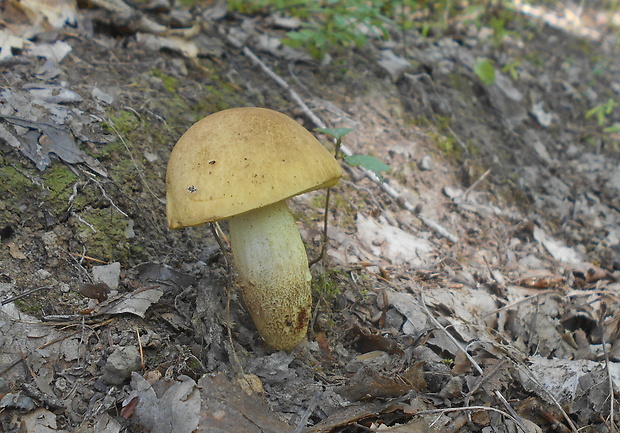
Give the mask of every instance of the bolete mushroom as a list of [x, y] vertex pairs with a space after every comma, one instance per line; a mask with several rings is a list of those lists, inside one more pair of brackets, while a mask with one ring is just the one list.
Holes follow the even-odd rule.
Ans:
[[171, 154], [167, 170], [167, 219], [170, 228], [181, 228], [227, 219], [232, 253], [244, 300], [260, 335], [268, 345], [278, 350], [290, 350], [300, 342], [306, 333], [311, 311], [311, 280], [306, 252], [294, 219], [285, 201], [292, 196], [335, 185], [342, 174], [340, 165], [322, 144], [309, 132], [294, 120], [279, 112], [261, 108], [233, 108], [209, 115], [192, 126], [178, 141]]

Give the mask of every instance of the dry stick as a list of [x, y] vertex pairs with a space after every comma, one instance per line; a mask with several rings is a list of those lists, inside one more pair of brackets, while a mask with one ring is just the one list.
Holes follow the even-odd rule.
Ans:
[[[503, 311], [508, 309], [513, 308], [523, 303], [531, 301], [537, 298], [551, 293], [559, 294], [560, 292], [554, 289], [549, 289], [551, 290], [546, 290], [524, 298], [509, 304], [503, 306], [482, 316], [483, 319], [489, 316], [497, 314]], [[588, 292], [588, 295], [593, 293], [592, 292]]]
[[[325, 207], [324, 219], [323, 223], [324, 223], [321, 249], [319, 255], [314, 259], [310, 261], [309, 266], [312, 266], [318, 262], [323, 259], [327, 248], [328, 240], [328, 227], [329, 207], [331, 191], [331, 188], [328, 188], [326, 192]], [[339, 151], [342, 145], [342, 138], [337, 138], [336, 143], [334, 154], [334, 158], [338, 161]]]
[[322, 393], [321, 391], [317, 391], [313, 397], [308, 407], [299, 421], [296, 428], [293, 433], [300, 433], [306, 427], [307, 421], [310, 416], [318, 404]]
[[[558, 401], [540, 382], [537, 378], [533, 376], [532, 372], [528, 367], [521, 363], [517, 363], [517, 367], [538, 387], [540, 393], [544, 392], [559, 410], [570, 427], [573, 432], [577, 433], [578, 429]], [[558, 293], [558, 290], [547, 290], [523, 299], [512, 304], [507, 305], [496, 310], [494, 313], [497, 313], [501, 311], [515, 306], [521, 303], [526, 302], [544, 295], [551, 293]], [[487, 316], [491, 314], [490, 312]], [[612, 396], [613, 398], [613, 391]]]
[[532, 370], [523, 363], [520, 363], [516, 365], [520, 369], [521, 373], [525, 374], [536, 386], [538, 388], [538, 392], [546, 394], [546, 395], [562, 414], [562, 415], [574, 433], [578, 433], [579, 431], [577, 427], [565, 411], [562, 406], [551, 392], [541, 384], [539, 380], [535, 377]]
[[145, 365], [143, 348], [139, 331], [137, 324], [135, 328], [137, 339], [139, 347], [140, 359], [141, 367], [143, 371], [146, 371], [146, 367]]
[[604, 328], [603, 329], [605, 316], [607, 309], [607, 304], [604, 302], [602, 302], [600, 308], [599, 327], [601, 330], [601, 341], [604, 353], [605, 364], [605, 368], [607, 373], [610, 390], [610, 423], [609, 427], [610, 433], [614, 433], [616, 429], [614, 421], [614, 387], [613, 378], [609, 366], [610, 361], [608, 351], [606, 347], [606, 342]]
[[48, 286], [42, 286], [44, 287], [40, 287], [33, 289], [32, 289], [26, 292], [1, 301], [0, 306], [13, 302], [13, 301], [21, 299], [39, 291], [44, 290], [50, 290], [53, 288]]
[[486, 382], [491, 378], [505, 365], [506, 361], [507, 360], [503, 359], [495, 365], [492, 370], [485, 375], [481, 377], [481, 379], [476, 383], [474, 385], [470, 391], [466, 395], [464, 401], [467, 407], [469, 404], [470, 400], [474, 393], [476, 393], [481, 387]]
[[527, 432], [522, 423], [517, 414], [517, 417], [499, 409], [491, 407], [485, 406], [466, 406], [468, 407], [447, 408], [441, 409], [437, 409], [423, 410], [410, 414], [414, 416], [423, 415], [441, 413], [445, 413], [467, 411], [485, 411], [498, 413], [509, 418], [513, 420], [522, 431]]
[[226, 320], [227, 330], [230, 347], [230, 350], [239, 372], [243, 375], [244, 373], [242, 365], [237, 355], [234, 345], [232, 335], [232, 326], [230, 314], [230, 302], [232, 286], [232, 266], [227, 256], [228, 250], [219, 234], [221, 230], [217, 222], [209, 224], [212, 232], [221, 250], [226, 265], [227, 271], [226, 285], [227, 293]]
[[[391, 197], [403, 208], [418, 217], [420, 221], [439, 235], [446, 238], [454, 243], [459, 243], [459, 238], [437, 223], [419, 214], [414, 205], [410, 203], [395, 189], [388, 184], [384, 182], [372, 171], [360, 166], [358, 169], [362, 171], [364, 175], [375, 183], [386, 193]], [[313, 113], [293, 88], [283, 79], [273, 71], [257, 56], [247, 47], [243, 46], [243, 53], [262, 69], [271, 78], [279, 85], [289, 92], [290, 98], [294, 100], [306, 116], [312, 120], [316, 127], [321, 128], [327, 128], [327, 125], [317, 116]], [[339, 148], [345, 156], [353, 156], [352, 152], [347, 146], [343, 145]]]
[[72, 256], [80, 258], [82, 260], [88, 260], [103, 264], [107, 264], [107, 262], [88, 256], [83, 255], [85, 254], [79, 254], [71, 252], [68, 252], [68, 254], [72, 255]]
[[325, 210], [323, 222], [324, 227], [323, 228], [321, 247], [320, 251], [317, 257], [309, 262], [309, 267], [313, 266], [313, 265], [322, 260], [325, 254], [327, 248], [328, 238], [328, 227], [329, 205], [331, 192], [331, 188], [328, 188], [326, 192], [325, 205]]
[[[450, 334], [444, 326], [440, 324], [438, 320], [431, 313], [425, 301], [423, 294], [420, 294], [420, 301], [428, 317], [439, 329], [443, 330], [445, 334], [458, 349], [462, 351], [474, 368], [478, 371], [480, 375], [483, 375], [483, 370], [477, 362], [458, 342], [455, 337]], [[501, 394], [498, 390], [494, 393], [498, 399], [502, 402], [508, 411], [522, 429], [526, 431], [523, 421]]]
[[468, 188], [467, 189], [464, 194], [465, 199], [467, 200], [469, 193], [481, 182], [491, 173], [492, 169], [490, 168], [489, 168]]

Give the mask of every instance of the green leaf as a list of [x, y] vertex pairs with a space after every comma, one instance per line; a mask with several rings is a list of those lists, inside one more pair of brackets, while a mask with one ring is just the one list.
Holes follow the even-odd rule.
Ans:
[[349, 133], [353, 131], [353, 129], [349, 128], [316, 128], [315, 131], [321, 133], [328, 135], [336, 139], [340, 139]]
[[347, 163], [352, 166], [360, 166], [372, 172], [383, 182], [382, 172], [386, 172], [390, 170], [390, 167], [379, 160], [378, 159], [368, 155], [351, 155], [344, 158]]
[[607, 127], [603, 129], [603, 132], [608, 133], [615, 133], [620, 132], [620, 123], [618, 123], [611, 126]]
[[483, 58], [478, 58], [476, 63], [474, 67], [474, 71], [478, 77], [484, 84], [489, 86], [495, 83], [495, 69], [491, 61], [487, 59]]
[[598, 126], [603, 126], [605, 123], [606, 118], [605, 109], [603, 105], [599, 105], [587, 111], [585, 116], [587, 120], [588, 119], [594, 116], [596, 116]]

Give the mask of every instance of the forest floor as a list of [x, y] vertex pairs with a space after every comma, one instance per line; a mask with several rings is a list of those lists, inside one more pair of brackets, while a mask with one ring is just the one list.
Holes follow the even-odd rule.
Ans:
[[[48, 2], [49, 9], [29, 10], [13, 1], [3, 6], [0, 108], [0, 432], [360, 432], [617, 431], [620, 378], [620, 111], [620, 57], [616, 16], [589, 9], [576, 16], [568, 3], [555, 11], [516, 3], [484, 16], [510, 16], [501, 34], [486, 25], [457, 18], [446, 31], [422, 37], [413, 31], [387, 42], [375, 40], [360, 48], [335, 50], [324, 63], [279, 44], [286, 31], [271, 14], [247, 15], [230, 12], [219, 1], [190, 9], [133, 7], [119, 1], [93, 0], [77, 8], [69, 2]], [[166, 162], [175, 142], [194, 122], [214, 112], [238, 106], [260, 106], [287, 113], [311, 131], [320, 126], [354, 129], [343, 140], [351, 154], [372, 156], [390, 166], [382, 183], [343, 161], [344, 177], [331, 193], [327, 258], [313, 267], [313, 314], [307, 338], [291, 353], [271, 351], [259, 338], [209, 227], [168, 230], [165, 208]], [[311, 258], [319, 254], [326, 192], [316, 191], [288, 200]], [[496, 78], [485, 83], [478, 69], [479, 59], [491, 59]]]

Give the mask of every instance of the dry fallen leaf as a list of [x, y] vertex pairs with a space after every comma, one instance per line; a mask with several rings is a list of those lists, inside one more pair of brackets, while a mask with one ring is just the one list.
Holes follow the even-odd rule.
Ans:
[[27, 258], [26, 257], [21, 251], [17, 245], [13, 242], [12, 242], [7, 243], [7, 244], [9, 248], [9, 252], [11, 256], [15, 259], [23, 260]]
[[106, 314], [122, 314], [127, 313], [134, 314], [140, 317], [144, 318], [147, 309], [159, 300], [163, 294], [163, 290], [157, 286], [144, 289], [140, 289], [128, 294], [117, 303], [108, 308], [104, 308], [97, 313]]
[[[199, 389], [191, 378], [182, 375], [175, 381], [161, 380], [152, 385], [134, 371], [131, 384], [134, 390], [123, 403], [124, 407], [135, 405], [133, 412], [128, 415], [133, 424], [141, 427], [153, 433], [163, 433], [194, 432], [198, 426], [201, 403], [201, 398]], [[139, 400], [136, 405], [136, 398]]]
[[22, 417], [21, 425], [19, 431], [26, 433], [66, 433], [66, 430], [58, 430], [57, 428], [56, 415], [44, 408], [38, 408]]
[[293, 427], [281, 421], [272, 413], [263, 400], [258, 394], [249, 394], [241, 390], [239, 386], [232, 383], [223, 374], [206, 374], [198, 381], [198, 386], [201, 390], [202, 404], [198, 432], [220, 432], [234, 433], [238, 432], [251, 433], [285, 433], [293, 431]]
[[21, 51], [26, 46], [31, 43], [25, 39], [15, 35], [9, 31], [5, 29], [0, 30], [0, 60], [4, 60], [13, 56], [13, 50]]

